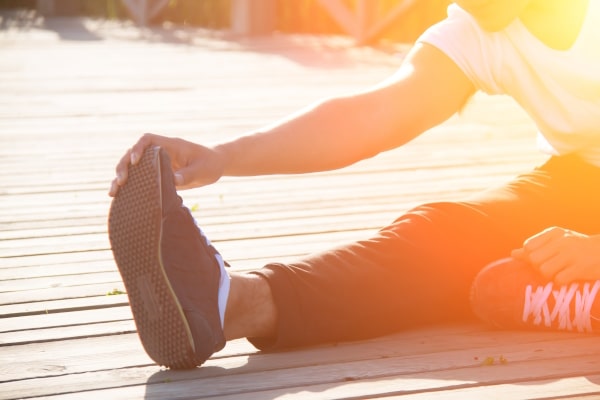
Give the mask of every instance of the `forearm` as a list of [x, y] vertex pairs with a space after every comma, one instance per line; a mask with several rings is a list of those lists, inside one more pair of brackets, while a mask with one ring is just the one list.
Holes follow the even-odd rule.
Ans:
[[350, 96], [335, 98], [321, 102], [271, 126], [223, 144], [215, 148], [222, 156], [225, 175], [252, 175], [313, 172], [340, 168], [404, 144], [428, 129], [444, 121], [461, 108], [476, 88], [452, 60], [433, 46], [417, 45], [407, 57], [396, 74], [372, 89]]
[[340, 168], [370, 157], [410, 139], [414, 134], [408, 130], [404, 132], [392, 132], [396, 123], [389, 118], [391, 110], [384, 110], [390, 105], [378, 104], [381, 95], [362, 95], [331, 99], [320, 102], [285, 119], [254, 133], [240, 137], [217, 147], [226, 160], [224, 175], [252, 175], [313, 172]]

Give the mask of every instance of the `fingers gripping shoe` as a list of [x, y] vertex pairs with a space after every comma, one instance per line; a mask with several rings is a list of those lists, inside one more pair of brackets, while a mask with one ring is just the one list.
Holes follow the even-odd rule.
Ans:
[[109, 217], [109, 237], [114, 257], [125, 286], [140, 339], [147, 353], [157, 364], [176, 369], [192, 368], [201, 364], [215, 352], [223, 348], [225, 343], [222, 327], [224, 308], [229, 282], [222, 258], [196, 224], [188, 209], [183, 206], [181, 199], [176, 193], [168, 155], [158, 147], [147, 149], [138, 164], [130, 166], [128, 180], [112, 201]]
[[474, 312], [480, 319], [496, 327], [506, 329], [539, 329], [600, 333], [600, 296], [596, 296], [600, 288], [600, 281], [583, 282], [560, 286], [546, 280], [527, 263], [511, 258], [507, 258], [489, 265], [480, 272], [474, 281], [471, 292], [471, 305]]

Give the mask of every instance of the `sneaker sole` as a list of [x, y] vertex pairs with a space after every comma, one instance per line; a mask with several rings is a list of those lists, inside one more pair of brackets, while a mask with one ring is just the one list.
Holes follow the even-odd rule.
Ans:
[[137, 165], [130, 166], [127, 184], [120, 188], [118, 193], [112, 202], [109, 215], [109, 237], [114, 257], [126, 289], [139, 337], [146, 352], [157, 364], [176, 369], [184, 369], [193, 368], [197, 365], [193, 340], [189, 326], [175, 294], [169, 282], [161, 260], [160, 250], [161, 232], [160, 169], [159, 148], [148, 148]]

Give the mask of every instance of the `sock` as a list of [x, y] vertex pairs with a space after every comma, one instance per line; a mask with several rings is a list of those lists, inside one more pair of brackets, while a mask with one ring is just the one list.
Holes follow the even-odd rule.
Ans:
[[224, 262], [220, 254], [217, 254], [216, 256], [218, 260], [220, 268], [220, 279], [218, 295], [218, 304], [220, 316], [221, 324], [222, 328], [224, 328], [224, 319], [227, 302], [229, 294], [230, 286], [230, 277], [224, 266]]

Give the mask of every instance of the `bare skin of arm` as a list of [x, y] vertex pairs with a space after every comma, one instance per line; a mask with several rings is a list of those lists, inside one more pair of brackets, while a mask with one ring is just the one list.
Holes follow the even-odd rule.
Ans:
[[340, 168], [404, 144], [428, 129], [444, 121], [462, 107], [474, 89], [462, 72], [440, 51], [430, 45], [418, 45], [395, 75], [377, 86], [366, 91], [350, 96], [325, 100], [266, 130], [217, 147], [226, 154], [229, 161], [224, 174], [233, 175], [280, 173], [300, 173]]
[[117, 175], [110, 189], [110, 195], [114, 196], [127, 179], [127, 169], [130, 163], [135, 164], [147, 146], [158, 145], [166, 149], [172, 160], [178, 189], [197, 187], [215, 182], [222, 176], [244, 176], [289, 173], [303, 173], [335, 169], [343, 167], [406, 143], [428, 129], [441, 123], [458, 111], [475, 91], [473, 85], [455, 63], [435, 47], [425, 44], [417, 44], [394, 75], [373, 88], [348, 96], [326, 99], [258, 131], [212, 147], [207, 147], [179, 139], [150, 134], [144, 135], [123, 157], [117, 166]]

